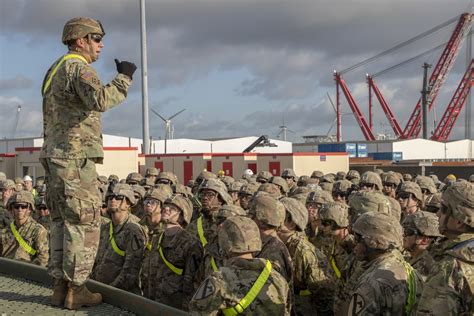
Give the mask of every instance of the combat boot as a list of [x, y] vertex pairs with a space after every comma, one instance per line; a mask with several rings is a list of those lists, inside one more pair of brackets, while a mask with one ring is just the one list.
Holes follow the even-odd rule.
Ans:
[[79, 308], [83, 306], [92, 306], [99, 305], [102, 301], [102, 295], [99, 293], [91, 293], [85, 285], [78, 286], [70, 284], [67, 295], [65, 299], [64, 305], [67, 309], [74, 310]]
[[54, 279], [53, 293], [51, 297], [51, 305], [56, 306], [63, 306], [68, 290], [68, 282], [64, 280], [60, 279]]

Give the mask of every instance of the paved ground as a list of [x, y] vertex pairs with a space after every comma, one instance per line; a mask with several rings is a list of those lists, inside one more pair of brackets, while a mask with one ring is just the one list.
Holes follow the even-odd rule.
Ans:
[[0, 274], [0, 316], [15, 315], [91, 315], [134, 315], [134, 314], [104, 303], [98, 306], [80, 309], [76, 311], [67, 310], [54, 307], [49, 304], [49, 297], [51, 294], [51, 288], [42, 284], [20, 278]]

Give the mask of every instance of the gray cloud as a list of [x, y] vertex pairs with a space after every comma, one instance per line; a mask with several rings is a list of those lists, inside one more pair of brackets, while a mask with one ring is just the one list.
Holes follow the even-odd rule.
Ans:
[[30, 79], [22, 75], [18, 75], [13, 78], [4, 79], [0, 79], [0, 91], [16, 90], [21, 89], [27, 89], [32, 87], [34, 82]]

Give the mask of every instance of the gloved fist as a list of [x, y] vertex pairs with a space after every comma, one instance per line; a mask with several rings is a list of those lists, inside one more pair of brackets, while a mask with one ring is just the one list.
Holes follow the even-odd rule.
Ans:
[[131, 80], [132, 78], [132, 77], [137, 68], [135, 64], [131, 62], [125, 61], [120, 61], [117, 59], [115, 59], [115, 61], [118, 73], [120, 73], [129, 76]]

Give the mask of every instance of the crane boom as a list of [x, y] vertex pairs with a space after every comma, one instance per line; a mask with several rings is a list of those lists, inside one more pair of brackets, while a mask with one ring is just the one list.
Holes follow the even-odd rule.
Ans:
[[441, 141], [447, 141], [458, 117], [463, 107], [466, 102], [467, 97], [471, 88], [474, 83], [474, 58], [470, 64], [460, 82], [451, 100], [446, 109], [442, 118], [434, 132], [433, 136], [431, 138], [432, 140]]
[[[452, 68], [459, 51], [462, 41], [467, 33], [469, 32], [471, 26], [472, 16], [471, 12], [462, 14], [450, 39], [442, 53], [439, 60], [430, 77], [429, 86], [430, 91], [428, 97], [430, 101], [429, 110], [432, 108], [441, 88], [445, 81], [449, 72]], [[419, 135], [421, 128], [420, 122], [421, 120], [421, 97], [417, 103], [411, 115], [403, 132], [403, 138], [415, 138]]]

